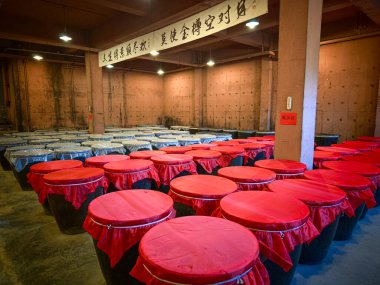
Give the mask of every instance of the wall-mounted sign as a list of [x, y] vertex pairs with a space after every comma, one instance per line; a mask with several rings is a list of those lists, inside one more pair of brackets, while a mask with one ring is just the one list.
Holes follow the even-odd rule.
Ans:
[[297, 123], [297, 113], [281, 112], [280, 115], [280, 125], [296, 125]]
[[100, 67], [147, 54], [152, 50], [158, 51], [174, 47], [188, 42], [193, 41], [218, 32], [238, 24], [255, 18], [268, 12], [268, 0], [228, 0], [192, 16], [160, 29], [123, 43], [103, 51], [99, 52], [99, 65]]

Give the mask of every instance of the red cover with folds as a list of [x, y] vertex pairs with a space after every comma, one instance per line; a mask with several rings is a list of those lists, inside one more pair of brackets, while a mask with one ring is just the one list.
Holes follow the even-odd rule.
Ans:
[[371, 148], [367, 146], [353, 143], [343, 143], [339, 144], [332, 144], [331, 146], [333, 147], [348, 148], [356, 150], [360, 152], [367, 152], [371, 150]]
[[367, 208], [373, 208], [376, 204], [373, 193], [371, 189], [371, 183], [372, 183], [369, 179], [357, 174], [340, 172], [332, 170], [322, 169], [315, 170], [305, 171], [304, 178], [323, 183], [331, 184], [340, 188], [346, 192], [349, 201], [354, 211], [358, 207], [365, 201]]
[[241, 145], [245, 150], [246, 154], [244, 164], [247, 164], [249, 158], [253, 160], [255, 160], [256, 156], [260, 153], [264, 151], [265, 152], [265, 156], [268, 160], [268, 154], [270, 158], [271, 152], [271, 146], [263, 145], [265, 144], [252, 143], [249, 143]]
[[231, 161], [235, 158], [242, 156], [245, 160], [246, 154], [244, 148], [239, 145], [239, 146], [234, 145], [232, 146], [219, 146], [211, 148], [210, 149], [210, 150], [220, 152], [222, 155], [220, 161], [220, 163], [222, 167], [226, 167], [230, 165]]
[[232, 166], [228, 167], [222, 168], [218, 170], [218, 175], [229, 179], [233, 181], [239, 185], [239, 190], [262, 190], [266, 188], [268, 184], [272, 182], [276, 179], [276, 175], [273, 171], [262, 168], [247, 166]]
[[130, 153], [129, 155], [131, 158], [132, 159], [145, 159], [145, 160], [149, 159], [153, 156], [158, 155], [162, 155], [166, 154], [166, 152], [161, 150], [146, 150], [144, 151], [135, 151]]
[[130, 157], [126, 155], [116, 154], [112, 154], [114, 155], [104, 155], [91, 157], [86, 159], [85, 162], [85, 166], [88, 167], [97, 167], [102, 168], [103, 166], [104, 165], [108, 163], [113, 162], [119, 161], [126, 160], [130, 159]]
[[320, 232], [327, 226], [335, 221], [337, 216], [344, 212], [349, 217], [354, 217], [354, 212], [350, 204], [344, 191], [337, 187], [329, 184], [321, 183], [305, 179], [295, 179], [289, 180], [279, 180], [272, 183], [268, 186], [269, 191], [276, 193], [283, 194], [300, 200], [310, 207], [310, 216], [313, 223]]
[[192, 147], [190, 146], [171, 146], [167, 147], [164, 147], [159, 150], [163, 151], [168, 154], [183, 154], [188, 151], [191, 151], [192, 149]]
[[352, 161], [366, 163], [373, 165], [377, 167], [380, 167], [380, 157], [369, 154], [364, 154], [362, 155], [344, 156], [342, 159], [345, 161]]
[[223, 141], [217, 142], [213, 142], [213, 144], [216, 144], [218, 146], [239, 146], [239, 142], [233, 141], [234, 140], [230, 140], [228, 141]]
[[43, 176], [48, 173], [60, 170], [66, 169], [79, 168], [83, 167], [83, 163], [78, 160], [59, 160], [55, 161], [43, 162], [35, 164], [30, 167], [30, 172], [27, 174], [28, 182], [34, 190], [38, 195], [38, 199], [41, 205], [44, 204], [47, 194], [45, 190], [45, 184], [43, 180]]
[[367, 163], [362, 162], [350, 161], [340, 161], [338, 162], [325, 162], [322, 164], [323, 168], [324, 168], [341, 172], [349, 173], [353, 173], [361, 175], [371, 180], [372, 184], [371, 189], [375, 192], [380, 184], [379, 182], [380, 180], [380, 168], [377, 167]]
[[161, 183], [156, 169], [151, 161], [142, 159], [131, 159], [122, 161], [109, 163], [104, 166], [105, 173], [108, 180], [110, 182], [119, 190], [123, 190], [132, 189], [133, 184], [144, 179], [151, 179], [155, 181], [159, 187]]
[[218, 146], [217, 145], [216, 143], [211, 143], [207, 144], [195, 144], [188, 146], [191, 147], [191, 150], [208, 150], [212, 147]]
[[341, 147], [323, 146], [319, 146], [315, 148], [317, 149], [315, 150], [322, 151], [327, 151], [331, 152], [338, 153], [343, 156], [346, 155], [353, 155], [361, 153], [357, 150], [349, 148]]
[[56, 194], [65, 196], [65, 200], [69, 202], [77, 209], [81, 208], [82, 203], [86, 200], [88, 195], [93, 192], [99, 187], [108, 188], [108, 182], [104, 175], [104, 170], [97, 168], [78, 168], [74, 169], [62, 170], [50, 173], [43, 176], [43, 179], [45, 183], [46, 194]]
[[154, 156], [150, 159], [154, 162], [154, 165], [157, 170], [162, 184], [166, 186], [169, 185], [171, 180], [183, 171], [186, 171], [193, 175], [197, 174], [196, 165], [191, 156], [182, 154], [167, 154], [165, 155]]
[[322, 168], [322, 163], [325, 161], [333, 161], [341, 159], [343, 156], [340, 154], [327, 151], [314, 151], [314, 158], [313, 163], [316, 168]]
[[265, 160], [256, 161], [255, 166], [267, 169], [274, 171], [277, 175], [277, 179], [300, 178], [302, 178], [303, 173], [306, 169], [306, 165], [303, 163], [295, 161], [289, 160], [271, 159], [269, 159]]
[[265, 191], [245, 191], [231, 194], [223, 198], [220, 203], [220, 207], [212, 215], [222, 217], [240, 224], [246, 227], [252, 231], [258, 239], [260, 244], [260, 251], [270, 260], [282, 267], [285, 271], [289, 271], [293, 265], [289, 253], [293, 251], [296, 246], [311, 241], [320, 234], [309, 218], [310, 214], [309, 209], [305, 204], [298, 200], [284, 195]]
[[213, 170], [214, 169], [222, 165], [222, 159], [221, 161], [222, 154], [219, 152], [211, 150], [194, 150], [184, 153], [188, 155], [192, 156], [194, 161], [202, 167], [207, 173], [211, 174]]
[[237, 184], [230, 180], [222, 177], [206, 175], [192, 175], [188, 176], [183, 176], [175, 179], [170, 182], [170, 189], [169, 194], [175, 202], [178, 202], [193, 208], [197, 215], [211, 215], [212, 213], [219, 205], [220, 200], [225, 196], [238, 190]]
[[235, 223], [225, 220], [212, 217], [200, 216], [177, 218], [160, 224], [150, 230], [141, 240], [139, 250], [140, 255], [136, 264], [130, 274], [137, 279], [145, 284], [152, 285], [185, 284], [195, 284], [199, 285], [220, 283], [227, 285], [245, 284], [250, 285], [269, 285], [269, 278], [266, 270], [259, 259], [259, 248], [257, 240], [247, 229]]
[[374, 137], [363, 136], [356, 138], [360, 141], [364, 141], [373, 142], [380, 143], [380, 137]]
[[380, 142], [376, 143], [378, 142], [368, 142], [356, 140], [352, 141], [343, 141], [343, 144], [346, 144], [359, 145], [367, 147], [371, 149], [375, 149], [375, 148], [379, 147], [380, 143]]
[[172, 199], [168, 196], [158, 191], [144, 190], [136, 191], [118, 191], [99, 197], [89, 204], [88, 214], [85, 220], [83, 227], [97, 242], [97, 247], [108, 255], [111, 267], [114, 267], [120, 260], [126, 251], [136, 244], [148, 230], [159, 223], [175, 217], [175, 212]]

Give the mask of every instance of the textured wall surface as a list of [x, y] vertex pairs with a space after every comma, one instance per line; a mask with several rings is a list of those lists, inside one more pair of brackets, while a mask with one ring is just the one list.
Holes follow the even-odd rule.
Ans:
[[374, 37], [351, 41], [343, 42], [329, 45], [321, 46], [320, 52], [319, 75], [319, 84], [317, 102], [317, 118], [316, 133], [337, 133], [341, 135], [341, 140], [352, 139], [361, 135], [372, 135], [375, 127], [376, 111], [379, 84], [380, 66], [380, 55], [379, 51], [380, 43], [380, 37]]
[[[162, 76], [135, 72], [115, 70], [103, 70], [103, 85], [105, 121], [106, 126], [131, 126], [139, 124], [160, 124], [166, 122], [173, 124], [190, 125], [220, 128], [259, 129], [268, 124], [273, 130], [275, 119], [278, 68], [276, 60], [264, 66], [261, 57], [245, 61], [206, 68], [179, 72]], [[341, 140], [350, 139], [360, 135], [373, 135], [375, 125], [380, 73], [380, 54], [378, 50], [380, 43], [380, 37], [367, 38], [321, 46], [320, 53], [316, 133], [340, 133]], [[87, 127], [88, 112], [85, 67], [53, 63], [13, 60], [8, 63], [4, 73], [9, 87], [9, 117], [14, 126], [27, 131], [29, 125], [33, 129], [60, 127]], [[271, 86], [262, 86], [270, 81]]]

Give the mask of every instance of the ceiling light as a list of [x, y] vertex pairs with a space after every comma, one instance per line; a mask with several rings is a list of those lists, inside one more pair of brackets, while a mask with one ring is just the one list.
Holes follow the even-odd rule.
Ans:
[[157, 74], [162, 75], [165, 73], [162, 69], [159, 69], [157, 72]]
[[155, 56], [159, 55], [159, 52], [155, 50], [153, 50], [149, 53], [153, 56]]
[[211, 59], [209, 59], [209, 60], [206, 64], [211, 67], [212, 66], [216, 65], [215, 64], [215, 62]]
[[59, 37], [59, 39], [64, 40], [62, 41], [68, 42], [72, 40], [72, 38], [66, 34], [61, 34]]
[[254, 29], [258, 24], [259, 26], [259, 22], [254, 20], [251, 21], [246, 23], [246, 26], [250, 29]]
[[38, 55], [34, 55], [33, 58], [38, 61], [40, 61], [44, 58], [42, 56]]
[[106, 68], [111, 69], [115, 67], [111, 64], [107, 65], [106, 64]]

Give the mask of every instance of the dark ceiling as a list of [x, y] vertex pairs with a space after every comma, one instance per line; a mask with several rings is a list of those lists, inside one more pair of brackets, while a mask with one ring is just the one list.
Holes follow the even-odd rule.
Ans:
[[[224, 1], [220, 0], [127, 0], [0, 0], [0, 58], [20, 58], [31, 59], [32, 54], [39, 53], [48, 61], [77, 64], [84, 64], [84, 55], [86, 51], [97, 52], [144, 34], [161, 28], [213, 6]], [[207, 37], [163, 51], [157, 58], [149, 55], [115, 64], [116, 68], [153, 72], [160, 66], [169, 72], [203, 66], [211, 53], [217, 64], [258, 56], [267, 56], [276, 57], [278, 40], [279, 0], [269, 0], [269, 13], [258, 18], [260, 25], [254, 30], [250, 30], [241, 24]], [[380, 33], [380, 8], [377, 0], [325, 0], [323, 7], [321, 41], [376, 33]], [[63, 43], [57, 36], [65, 30], [74, 38], [70, 43]]]

